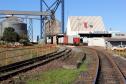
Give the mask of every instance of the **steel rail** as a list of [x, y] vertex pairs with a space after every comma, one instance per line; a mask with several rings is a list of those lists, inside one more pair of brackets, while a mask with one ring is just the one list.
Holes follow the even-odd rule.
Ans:
[[0, 67], [0, 81], [5, 80], [11, 77], [12, 76], [19, 74], [18, 73], [26, 71], [31, 69], [40, 65], [45, 64], [51, 61], [66, 55], [70, 53], [71, 51], [71, 49], [65, 48], [56, 52], [52, 53], [42, 56], [38, 57], [23, 61], [12, 64], [2, 67]]

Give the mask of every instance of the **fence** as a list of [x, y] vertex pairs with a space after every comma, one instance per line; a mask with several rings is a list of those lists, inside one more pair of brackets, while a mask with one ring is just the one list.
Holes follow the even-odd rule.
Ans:
[[107, 51], [108, 51], [114, 55], [117, 55], [122, 56], [126, 58], [126, 49], [122, 50], [117, 50], [119, 49], [112, 50], [112, 48], [108, 47], [107, 46]]
[[58, 49], [55, 45], [41, 45], [39, 46], [30, 47], [20, 48], [9, 48], [11, 49], [7, 48], [9, 49], [5, 48], [1, 48], [0, 53], [0, 66], [2, 66], [10, 64], [21, 61], [33, 58], [47, 54], [55, 51]]

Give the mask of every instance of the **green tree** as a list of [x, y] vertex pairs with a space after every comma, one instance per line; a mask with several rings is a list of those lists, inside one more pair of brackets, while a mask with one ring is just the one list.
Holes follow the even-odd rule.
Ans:
[[19, 39], [19, 35], [15, 32], [15, 29], [11, 27], [7, 27], [7, 29], [6, 27], [3, 34], [3, 38], [1, 38], [5, 41], [10, 42], [18, 42], [20, 38]]
[[27, 46], [29, 43], [30, 42], [26, 34], [22, 34], [20, 37], [19, 43], [24, 44], [22, 45]]

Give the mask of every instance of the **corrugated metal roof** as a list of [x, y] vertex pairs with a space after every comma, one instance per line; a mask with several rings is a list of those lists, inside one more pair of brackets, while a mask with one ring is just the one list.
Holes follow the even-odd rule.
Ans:
[[3, 22], [8, 22], [19, 23], [23, 23], [23, 21], [22, 21], [15, 16], [10, 16], [10, 17], [2, 21]]
[[69, 16], [68, 19], [67, 29], [67, 33], [73, 32], [77, 31], [76, 32], [82, 33], [86, 33], [98, 31], [106, 31], [105, 28], [102, 17], [100, 16]]

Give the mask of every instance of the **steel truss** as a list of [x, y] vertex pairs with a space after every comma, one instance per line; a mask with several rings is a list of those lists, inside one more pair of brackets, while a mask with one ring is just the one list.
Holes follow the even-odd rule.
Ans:
[[[24, 19], [28, 24], [28, 32], [29, 40], [32, 41], [33, 41], [33, 19], [40, 20], [40, 39], [43, 39], [45, 36], [45, 23], [46, 21], [50, 21], [53, 23], [49, 26], [54, 25], [52, 24], [56, 22], [54, 22], [55, 20], [55, 15], [56, 11], [61, 4], [61, 10], [62, 8], [61, 12], [62, 24], [62, 33], [64, 33], [64, 0], [40, 0], [40, 12], [32, 11], [23, 11], [7, 10], [0, 10], [0, 15], [3, 17], [0, 17], [0, 19], [3, 18], [9, 18], [5, 16], [2, 15], [16, 15], [16, 17]], [[26, 15], [29, 16], [40, 16], [40, 18], [28, 17], [19, 17], [23, 15], [26, 16]], [[52, 1], [49, 3], [47, 2]], [[19, 16], [17, 16], [18, 14]]]
[[[40, 0], [40, 11], [43, 12], [44, 11], [49, 12], [53, 15], [49, 16], [41, 16], [43, 15], [40, 16], [41, 20], [40, 22], [41, 24], [41, 31], [40, 29], [41, 33], [40, 31], [41, 35], [40, 33], [41, 36], [39, 37], [43, 38], [46, 37], [45, 32], [44, 34], [45, 30], [45, 21], [49, 21], [50, 22], [51, 21], [53, 26], [54, 25], [56, 25], [52, 23], [55, 23], [55, 19], [56, 21], [55, 16], [56, 11], [60, 5], [61, 3], [62, 11], [61, 9], [62, 18], [61, 16], [62, 20], [62, 33], [64, 33], [64, 0], [52, 0], [51, 6], [50, 4], [48, 4], [47, 0]], [[51, 28], [51, 25], [50, 26]]]

